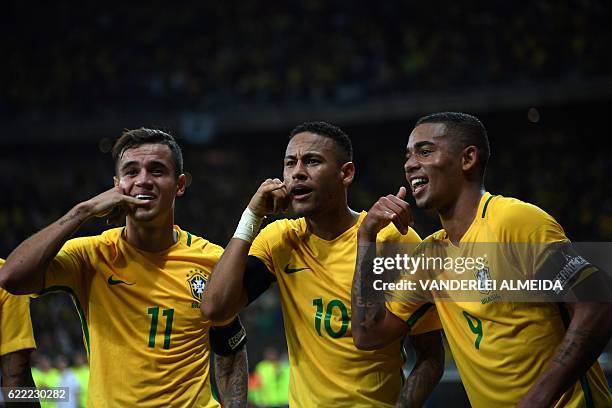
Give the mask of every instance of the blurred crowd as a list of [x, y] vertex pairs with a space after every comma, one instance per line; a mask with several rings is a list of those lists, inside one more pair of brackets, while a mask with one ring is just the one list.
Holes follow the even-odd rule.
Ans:
[[520, 4], [505, 1], [411, 2], [396, 0], [375, 3], [314, 0], [278, 2], [245, 1], [215, 2], [150, 3], [146, 8], [134, 3], [74, 3], [63, 0], [49, 3], [11, 2], [4, 8], [0, 32], [6, 41], [3, 52], [2, 77], [11, 79], [0, 84], [0, 114], [60, 112], [94, 113], [106, 110], [145, 109], [153, 105], [169, 109], [200, 109], [221, 108], [239, 103], [348, 102], [379, 95], [385, 96], [450, 87], [506, 85], [542, 79], [579, 79], [611, 73], [612, 63], [607, 50], [612, 38], [605, 16], [610, 14], [610, 3], [603, 0], [539, 0]]
[[[486, 187], [493, 193], [516, 197], [540, 206], [555, 217], [574, 241], [612, 241], [612, 198], [609, 194], [607, 178], [612, 173], [611, 148], [600, 141], [600, 135], [607, 133], [605, 120], [606, 104], [597, 102], [587, 105], [547, 109], [539, 123], [530, 123], [523, 111], [480, 115], [488, 130], [493, 151], [486, 177]], [[3, 190], [0, 200], [0, 257], [5, 257], [22, 240], [67, 212], [72, 206], [112, 187], [113, 165], [111, 156], [94, 145], [61, 145], [41, 143], [37, 145], [7, 146], [0, 150], [0, 184]], [[190, 145], [184, 142], [185, 171], [189, 173], [187, 193], [176, 203], [176, 222], [187, 230], [223, 246], [230, 238], [238, 218], [261, 182], [269, 177], [282, 177], [282, 162], [290, 128], [285, 133], [229, 135], [208, 146]], [[405, 143], [414, 123], [414, 118], [399, 123], [355, 125], [343, 128], [353, 137], [357, 174], [349, 193], [349, 204], [356, 210], [368, 209], [381, 195], [394, 191], [404, 182], [402, 169]], [[440, 226], [436, 219], [418, 211], [415, 215], [418, 232], [425, 237]], [[77, 235], [96, 234], [108, 227], [103, 219], [93, 219], [84, 224]]]
[[79, 351], [67, 356], [63, 354], [59, 354], [52, 357], [38, 352], [34, 353], [33, 358], [32, 375], [35, 383], [38, 388], [54, 388], [56, 387], [67, 388], [68, 402], [51, 402], [45, 401], [41, 402], [41, 408], [54, 408], [58, 407], [71, 408], [85, 408], [87, 405], [87, 400], [89, 373], [89, 367], [85, 353], [81, 351]]

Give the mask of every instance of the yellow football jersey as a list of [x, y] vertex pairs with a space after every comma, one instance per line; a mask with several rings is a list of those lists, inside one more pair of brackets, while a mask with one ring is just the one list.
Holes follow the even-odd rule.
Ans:
[[[450, 292], [450, 300], [436, 299], [436, 307], [458, 369], [472, 406], [477, 407], [514, 407], [535, 383], [553, 357], [565, 334], [565, 328], [559, 303], [503, 301], [506, 295], [499, 291], [484, 290], [475, 294], [477, 301], [464, 301], [465, 292]], [[481, 199], [475, 219], [456, 247], [447, 238], [443, 229], [426, 238], [423, 243], [426, 249], [434, 246], [437, 252], [442, 248], [451, 259], [458, 256], [476, 258], [495, 246], [502, 247], [509, 243], [523, 243], [525, 249], [543, 248], [542, 244], [568, 241], [562, 228], [552, 217], [537, 207], [516, 199], [486, 193]], [[606, 381], [599, 364], [595, 364], [557, 403], [555, 407], [607, 407], [612, 405]], [[534, 278], [539, 253], [524, 254], [513, 257], [515, 265], [511, 265], [512, 261], [502, 261], [499, 254], [488, 260], [485, 272], [489, 278], [497, 280], [510, 279], [519, 273], [524, 280]], [[438, 279], [451, 279], [448, 274]]]
[[124, 237], [123, 228], [107, 230], [100, 235], [69, 240], [54, 259], [46, 273], [43, 292], [64, 291], [71, 294], [80, 316], [90, 364], [88, 407], [218, 407], [218, 403], [212, 398], [209, 374], [210, 351], [208, 334], [210, 323], [202, 317], [199, 307], [204, 286], [222, 253], [222, 248], [175, 226], [179, 240], [168, 249], [157, 253], [145, 252], [130, 245]]
[[[36, 348], [33, 332], [29, 306], [29, 296], [15, 296], [8, 293], [4, 289], [0, 288], [0, 356], [5, 355], [20, 350]], [[4, 260], [0, 258], [0, 266], [4, 264]]]
[[[291, 407], [371, 407], [394, 406], [403, 383], [402, 372], [403, 360], [401, 356], [402, 344], [399, 339], [383, 349], [372, 351], [363, 351], [356, 348], [351, 337], [351, 288], [357, 253], [357, 231], [366, 213], [362, 211], [356, 224], [335, 239], [327, 241], [309, 232], [304, 218], [293, 220], [285, 219], [274, 222], [262, 230], [253, 242], [250, 254], [260, 259], [274, 275], [279, 286], [286, 336], [291, 367], [289, 399]], [[427, 306], [419, 311], [409, 311], [422, 318], [414, 322], [413, 333], [423, 333], [441, 328], [433, 307], [426, 313]], [[421, 240], [412, 229], [403, 237], [391, 224], [378, 235], [378, 241], [399, 241], [417, 243]]]

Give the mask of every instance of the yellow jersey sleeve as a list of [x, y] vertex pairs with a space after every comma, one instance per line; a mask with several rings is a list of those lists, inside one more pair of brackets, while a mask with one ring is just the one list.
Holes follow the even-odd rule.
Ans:
[[432, 303], [417, 303], [392, 301], [386, 303], [387, 310], [403, 321], [409, 326], [411, 335], [420, 334], [442, 329], [441, 323], [435, 307]]
[[513, 199], [507, 199], [499, 204], [501, 208], [496, 209], [491, 221], [499, 235], [499, 242], [506, 246], [514, 261], [519, 266], [518, 271], [522, 273], [524, 279], [536, 279], [536, 274], [542, 267], [551, 254], [558, 248], [560, 243], [569, 242], [561, 225], [551, 216], [537, 206]]
[[377, 237], [377, 242], [380, 243], [397, 242], [395, 243], [412, 244], [417, 245], [421, 242], [421, 238], [414, 229], [410, 228], [406, 234], [402, 234], [392, 223], [386, 227], [382, 229], [379, 233]]
[[[499, 203], [500, 209], [495, 208], [496, 212], [491, 211], [491, 222], [500, 235], [500, 242], [527, 243], [546, 243], [568, 241], [563, 229], [555, 219], [537, 206], [514, 199], [508, 199]], [[496, 207], [495, 197], [493, 198], [491, 207]]]
[[283, 237], [288, 225], [288, 220], [278, 220], [268, 225], [262, 229], [253, 242], [249, 254], [250, 256], [254, 256], [261, 260], [272, 274], [276, 276], [277, 272], [274, 265], [273, 254], [275, 250], [282, 242]]
[[[19, 350], [36, 348], [33, 332], [29, 307], [29, 296], [13, 296], [0, 287], [0, 356], [8, 354]], [[0, 267], [4, 264], [4, 260], [0, 258]]]
[[[33, 332], [29, 306], [29, 296], [16, 296], [10, 294], [0, 287], [0, 356], [8, 354], [20, 350], [36, 348]], [[4, 264], [4, 260], [0, 259], [0, 266]]]
[[82, 300], [82, 296], [86, 291], [87, 282], [91, 279], [91, 274], [93, 273], [91, 256], [96, 252], [100, 236], [85, 237], [72, 239], [66, 242], [55, 257], [51, 262], [45, 273], [42, 293], [50, 292], [58, 290], [63, 290], [78, 295]]

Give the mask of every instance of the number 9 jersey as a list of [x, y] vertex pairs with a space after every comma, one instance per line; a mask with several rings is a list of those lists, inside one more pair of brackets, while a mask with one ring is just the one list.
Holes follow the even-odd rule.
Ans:
[[[331, 241], [325, 240], [309, 232], [304, 218], [293, 220], [285, 219], [274, 222], [262, 230], [253, 242], [250, 253], [262, 261], [278, 283], [282, 307], [291, 371], [290, 375], [289, 406], [294, 407], [351, 407], [394, 406], [403, 384], [402, 369], [403, 363], [401, 338], [386, 347], [375, 351], [365, 351], [355, 348], [351, 334], [351, 288], [357, 253], [357, 231], [366, 213], [362, 211], [356, 224]], [[404, 311], [410, 315], [421, 316], [412, 328], [412, 335], [441, 329], [434, 307], [426, 307], [421, 310]], [[390, 225], [378, 234], [378, 241], [399, 241], [414, 244], [421, 241], [413, 230], [402, 236], [394, 226]]]
[[[556, 354], [566, 332], [561, 305], [556, 303], [507, 301], [508, 292], [494, 291], [476, 291], [470, 301], [448, 299], [435, 302], [447, 339], [472, 406], [477, 407], [514, 407], [538, 380]], [[503, 262], [501, 257], [489, 257], [486, 274], [499, 282], [512, 275], [511, 269], [516, 268], [525, 279], [536, 278], [535, 261], [547, 253], [539, 251], [543, 244], [568, 241], [564, 231], [552, 217], [537, 207], [513, 198], [497, 196], [486, 193], [481, 199], [475, 218], [457, 246], [452, 245], [443, 229], [426, 238], [422, 243], [429, 248], [444, 249], [435, 256], [458, 256], [474, 259], [496, 248], [507, 255], [509, 242], [522, 252]], [[601, 368], [597, 362], [555, 403], [554, 407], [609, 407], [612, 401]], [[465, 292], [454, 291], [451, 296], [465, 296]], [[400, 302], [389, 302], [390, 307], [397, 307]], [[452, 271], [448, 271], [446, 276], [458, 276]]]

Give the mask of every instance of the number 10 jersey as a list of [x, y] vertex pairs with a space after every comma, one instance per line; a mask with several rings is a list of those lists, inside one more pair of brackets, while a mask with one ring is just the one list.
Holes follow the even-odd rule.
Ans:
[[[382, 349], [374, 351], [365, 351], [355, 348], [351, 334], [351, 288], [357, 252], [357, 231], [366, 213], [362, 211], [356, 224], [331, 241], [325, 240], [309, 232], [304, 218], [293, 220], [285, 219], [274, 222], [262, 230], [253, 242], [250, 254], [260, 259], [274, 276], [279, 286], [291, 370], [290, 377], [289, 403], [291, 407], [351, 407], [394, 406], [403, 383], [402, 372], [402, 343], [399, 339]], [[378, 241], [400, 241], [413, 244], [421, 241], [418, 235], [411, 229], [407, 235], [402, 235], [391, 225], [378, 234]], [[412, 333], [416, 334], [440, 329], [440, 324], [433, 306], [412, 328]], [[416, 314], [417, 310], [405, 310], [406, 315]]]

